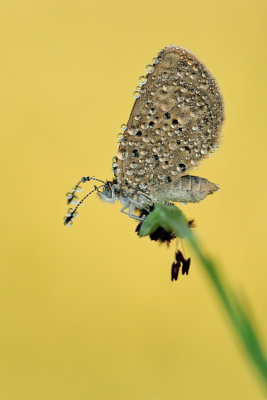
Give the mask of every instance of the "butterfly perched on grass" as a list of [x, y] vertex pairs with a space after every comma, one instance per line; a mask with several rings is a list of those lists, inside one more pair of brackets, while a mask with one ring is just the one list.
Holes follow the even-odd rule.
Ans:
[[[122, 124], [122, 131], [119, 135], [119, 145], [117, 153], [113, 158], [113, 179], [104, 181], [94, 177], [83, 177], [71, 192], [67, 193], [68, 201], [77, 207], [69, 209], [63, 223], [71, 226], [73, 218], [78, 215], [77, 209], [91, 193], [96, 192], [102, 200], [112, 203], [119, 200], [122, 204], [121, 212], [132, 218], [142, 221], [149, 214], [156, 204], [193, 203], [201, 201], [208, 195], [218, 190], [218, 186], [206, 179], [189, 174], [192, 169], [196, 169], [200, 161], [213, 154], [218, 148], [224, 116], [223, 100], [216, 80], [203, 63], [191, 52], [179, 46], [170, 45], [161, 50], [157, 57], [153, 59], [153, 63], [146, 66], [146, 75], [139, 78], [139, 85], [134, 92], [135, 102], [127, 124]], [[80, 185], [88, 180], [101, 183], [79, 201], [76, 193], [81, 189]], [[180, 254], [178, 263], [183, 262]]]

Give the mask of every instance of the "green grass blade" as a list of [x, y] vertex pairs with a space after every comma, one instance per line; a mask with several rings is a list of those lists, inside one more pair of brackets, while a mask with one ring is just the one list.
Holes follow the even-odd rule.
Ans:
[[244, 306], [241, 301], [231, 288], [229, 284], [219, 271], [213, 260], [204, 253], [197, 239], [190, 229], [186, 220], [182, 213], [177, 207], [157, 205], [144, 221], [141, 226], [139, 234], [141, 237], [146, 236], [152, 233], [160, 226], [169, 231], [175, 233], [177, 237], [186, 238], [194, 250], [206, 272], [226, 311], [240, 340], [244, 347], [251, 361], [254, 365], [259, 373], [267, 389], [267, 358], [262, 345], [251, 320]]

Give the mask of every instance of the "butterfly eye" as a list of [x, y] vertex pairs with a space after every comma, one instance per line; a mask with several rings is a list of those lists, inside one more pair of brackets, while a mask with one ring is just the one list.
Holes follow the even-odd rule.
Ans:
[[108, 197], [108, 198], [112, 198], [112, 190], [110, 186], [110, 184], [105, 184], [103, 191], [104, 195]]

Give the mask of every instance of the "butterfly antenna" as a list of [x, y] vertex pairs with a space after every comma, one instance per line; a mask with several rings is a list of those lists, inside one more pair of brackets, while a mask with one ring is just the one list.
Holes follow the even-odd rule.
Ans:
[[88, 177], [82, 177], [72, 190], [71, 192], [67, 192], [66, 194], [67, 200], [67, 204], [73, 203], [71, 204], [77, 204], [78, 200], [77, 192], [81, 192], [82, 191], [81, 184], [91, 180], [99, 182], [103, 184], [106, 183], [98, 178], [86, 176]]
[[[84, 200], [91, 194], [96, 191], [97, 191], [104, 186], [105, 182], [97, 178], [87, 176], [89, 177], [82, 177], [72, 190], [72, 191], [67, 193], [66, 195], [67, 199], [67, 204], [72, 204], [77, 206], [74, 209], [70, 208], [67, 213], [67, 216], [64, 217], [64, 224], [70, 226], [72, 225], [72, 219], [78, 216], [77, 210], [80, 205], [83, 204]], [[92, 180], [95, 181], [102, 183], [102, 185], [98, 186], [94, 186], [94, 189], [91, 191], [79, 201], [77, 194], [77, 193], [82, 191], [81, 184], [82, 183]]]
[[64, 218], [64, 225], [71, 226], [73, 222], [72, 219], [78, 217], [79, 213], [78, 215], [77, 209], [78, 209], [80, 205], [82, 205], [85, 199], [94, 192], [97, 191], [99, 191], [100, 188], [104, 187], [104, 184], [97, 187], [96, 185], [93, 190], [86, 194], [78, 203], [74, 209], [70, 208], [67, 213], [67, 214]]

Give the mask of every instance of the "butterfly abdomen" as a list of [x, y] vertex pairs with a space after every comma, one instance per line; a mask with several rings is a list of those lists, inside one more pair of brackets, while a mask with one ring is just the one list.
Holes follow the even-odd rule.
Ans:
[[160, 201], [171, 201], [176, 202], [191, 203], [198, 202], [202, 200], [208, 195], [213, 193], [219, 189], [217, 185], [204, 178], [196, 177], [198, 176], [185, 175], [177, 180], [167, 184], [162, 185], [159, 190], [150, 194], [154, 199]]

